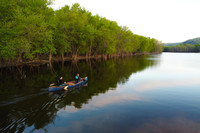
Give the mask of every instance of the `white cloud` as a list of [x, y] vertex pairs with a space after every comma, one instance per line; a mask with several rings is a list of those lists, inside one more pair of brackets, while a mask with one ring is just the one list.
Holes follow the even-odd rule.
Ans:
[[[132, 101], [139, 101], [143, 100], [147, 101], [149, 100], [136, 95], [127, 93], [123, 93], [120, 91], [121, 87], [123, 87], [122, 85], [118, 85], [116, 90], [110, 90], [106, 93], [104, 94], [100, 94], [97, 96], [93, 96], [91, 100], [90, 100], [88, 104], [83, 104], [83, 107], [82, 105], [81, 110], [97, 110], [99, 108], [105, 107], [114, 104], [118, 104], [123, 102]], [[64, 117], [68, 117], [69, 115], [69, 114], [78, 112], [80, 110], [72, 106], [67, 106], [62, 109], [60, 109], [58, 113], [62, 116]]]
[[199, 85], [200, 83], [199, 84], [199, 79], [197, 79], [193, 78], [195, 79], [190, 79], [178, 81], [150, 81], [143, 83], [142, 83], [135, 88], [133, 89], [139, 92], [151, 91], [152, 90], [163, 88], [168, 87], [168, 88], [176, 86], [186, 86]]

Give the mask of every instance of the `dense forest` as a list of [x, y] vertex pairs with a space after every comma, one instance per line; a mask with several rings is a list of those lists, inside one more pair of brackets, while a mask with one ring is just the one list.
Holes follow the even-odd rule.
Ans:
[[161, 42], [155, 39], [134, 34], [126, 27], [117, 25], [117, 22], [111, 21], [98, 15], [92, 15], [92, 13], [80, 7], [80, 4], [75, 4], [71, 7], [67, 6], [55, 11], [51, 8], [49, 6], [52, 2], [48, 0], [1, 0], [0, 9], [0, 62], [20, 62], [31, 61], [41, 59], [49, 59], [50, 62], [54, 58], [63, 58], [68, 57], [76, 59], [79, 56], [90, 57], [100, 55], [118, 55], [151, 52], [162, 52], [162, 47]]
[[164, 48], [164, 52], [200, 52], [200, 44], [194, 44], [196, 45], [188, 44], [178, 44], [180, 45], [172, 46], [165, 46]]

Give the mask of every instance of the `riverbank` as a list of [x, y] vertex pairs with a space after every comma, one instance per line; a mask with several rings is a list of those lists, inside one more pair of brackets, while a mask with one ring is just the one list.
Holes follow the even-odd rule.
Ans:
[[143, 55], [156, 54], [160, 54], [161, 52], [145, 52], [141, 53], [133, 53], [123, 54], [107, 55], [103, 55], [87, 56], [83, 56], [71, 57], [67, 56], [63, 58], [58, 56], [54, 57], [53, 56], [50, 62], [48, 56], [32, 60], [24, 60], [19, 62], [17, 61], [1, 61], [0, 64], [0, 68], [9, 67], [13, 67], [26, 65], [31, 66], [35, 66], [47, 64], [51, 64], [52, 62], [56, 62], [73, 61], [85, 60], [96, 59], [100, 59], [105, 60], [113, 58], [119, 58], [127, 56], [136, 56]]

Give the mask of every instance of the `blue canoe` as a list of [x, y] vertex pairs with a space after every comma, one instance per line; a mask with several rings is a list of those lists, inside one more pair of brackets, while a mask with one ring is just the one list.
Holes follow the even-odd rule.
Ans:
[[87, 83], [88, 78], [86, 77], [84, 78], [82, 78], [80, 82], [76, 83], [75, 82], [75, 81], [68, 82], [63, 84], [59, 86], [55, 86], [49, 87], [49, 92], [53, 92], [60, 91], [62, 90], [67, 91], [74, 88], [84, 85], [86, 83]]

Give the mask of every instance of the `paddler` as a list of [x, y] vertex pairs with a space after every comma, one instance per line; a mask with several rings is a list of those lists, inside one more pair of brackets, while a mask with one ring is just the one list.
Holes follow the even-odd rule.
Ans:
[[77, 83], [81, 81], [81, 79], [79, 75], [79, 73], [77, 73], [77, 75], [75, 77], [75, 83]]
[[63, 77], [60, 77], [56, 82], [57, 86], [64, 84]]

